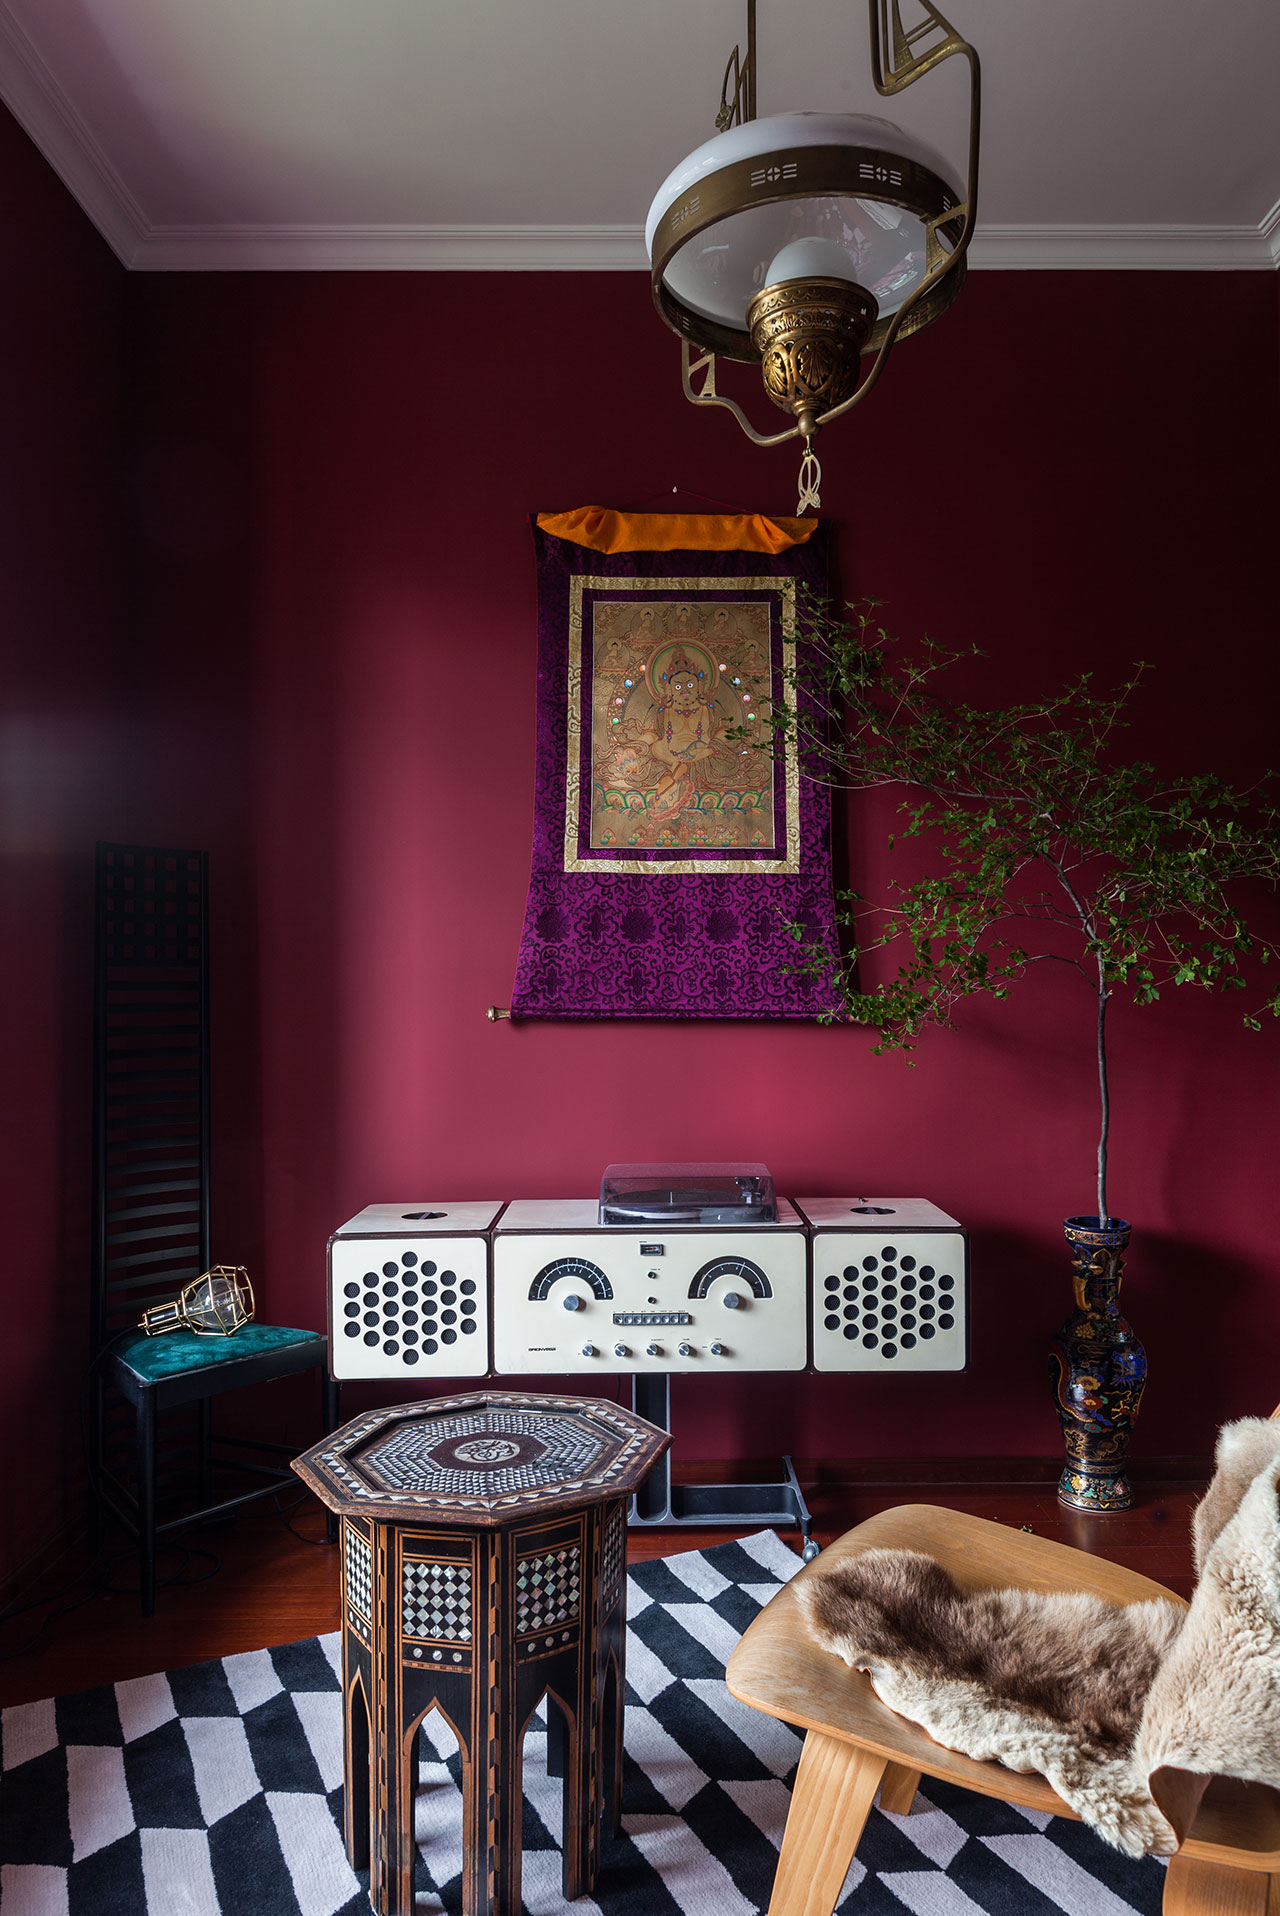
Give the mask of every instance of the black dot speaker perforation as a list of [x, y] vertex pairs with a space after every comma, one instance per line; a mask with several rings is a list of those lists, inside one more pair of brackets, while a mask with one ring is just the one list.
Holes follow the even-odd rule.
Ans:
[[903, 1372], [964, 1370], [968, 1358], [968, 1240], [956, 1222], [923, 1199], [802, 1199], [799, 1205], [812, 1225], [810, 1297], [814, 1370], [820, 1371]]
[[330, 1362], [333, 1376], [341, 1380], [443, 1376], [476, 1377], [488, 1372], [490, 1351], [490, 1295], [488, 1230], [502, 1206], [496, 1201], [372, 1205], [336, 1232], [329, 1245]]

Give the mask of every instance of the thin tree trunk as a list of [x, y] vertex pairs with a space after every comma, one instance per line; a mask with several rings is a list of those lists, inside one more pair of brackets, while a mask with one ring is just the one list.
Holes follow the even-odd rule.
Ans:
[[1101, 1121], [1097, 1157], [1097, 1214], [1100, 1228], [1105, 1229], [1109, 1222], [1107, 1203], [1107, 1173], [1110, 1108], [1106, 1045], [1106, 1016], [1109, 994], [1102, 964], [1099, 960], [1098, 1014], [1097, 1023], [1097, 1051], [1100, 1097]]

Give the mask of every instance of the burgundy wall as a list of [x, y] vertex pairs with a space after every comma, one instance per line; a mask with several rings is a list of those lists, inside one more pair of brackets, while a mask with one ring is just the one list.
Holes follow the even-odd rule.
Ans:
[[[1049, 1454], [1056, 1445], [1043, 1348], [1070, 1301], [1059, 1219], [1091, 1208], [1095, 1126], [1090, 997], [1066, 976], [1033, 976], [1009, 1006], [965, 1013], [963, 1032], [929, 1039], [913, 1070], [854, 1030], [723, 1025], [491, 1026], [484, 1008], [509, 999], [528, 865], [533, 764], [534, 607], [528, 512], [585, 503], [660, 503], [676, 484], [743, 506], [792, 510], [795, 452], [751, 450], [727, 416], [697, 414], [679, 398], [677, 353], [635, 275], [139, 277], [130, 283], [139, 459], [156, 498], [139, 528], [139, 626], [155, 661], [138, 807], [143, 834], [213, 847], [218, 1255], [250, 1263], [271, 1318], [323, 1323], [323, 1241], [338, 1222], [377, 1198], [589, 1194], [609, 1159], [762, 1156], [788, 1192], [926, 1193], [967, 1223], [973, 1236], [973, 1367], [964, 1377], [864, 1381], [740, 1379], [700, 1393], [676, 1386], [685, 1455], [757, 1454], [775, 1440], [808, 1455]], [[1277, 503], [1276, 278], [1217, 274], [1203, 282], [1226, 353], [1199, 352], [1159, 314], [1187, 309], [1185, 282], [1151, 275], [980, 274], [944, 324], [901, 350], [874, 400], [821, 445], [843, 591], [878, 595], [896, 629], [985, 647], [991, 696], [1031, 694], [1087, 667], [1110, 683], [1140, 657], [1154, 665], [1129, 738], [1169, 767], [1253, 775], [1274, 749], [1273, 545]], [[1278, 1395], [1276, 1031], [1246, 1035], [1236, 1007], [1183, 994], [1149, 1011], [1114, 1014], [1113, 1206], [1136, 1223], [1127, 1295], [1153, 1364], [1139, 1447], [1151, 1454], [1206, 1451], [1216, 1422]], [[852, 800], [846, 832], [853, 881], [875, 891], [891, 869], [875, 807]]]
[[121, 475], [123, 270], [7, 113], [0, 109], [0, 251], [7, 265], [0, 307], [0, 685], [0, 1153], [6, 1243], [0, 1265], [0, 1456], [11, 1493], [0, 1505], [0, 1576], [61, 1527], [78, 1503], [80, 1435], [76, 1412], [87, 1353], [92, 850], [94, 839], [124, 830], [124, 758], [118, 698], [122, 601]]
[[[866, 1033], [816, 1028], [489, 1025], [483, 1010], [509, 997], [528, 863], [533, 758], [534, 604], [527, 513], [588, 502], [661, 504], [673, 485], [784, 512], [793, 502], [794, 453], [750, 450], [727, 417], [696, 415], [678, 396], [677, 355], [636, 276], [126, 276], [14, 125], [0, 115], [0, 231], [12, 268], [0, 314], [0, 640], [3, 644], [4, 1170], [9, 1234], [0, 1285], [0, 1454], [22, 1490], [0, 1519], [0, 1575], [76, 1512], [86, 1292], [91, 851], [98, 836], [208, 845], [214, 862], [216, 1254], [250, 1263], [269, 1318], [323, 1322], [323, 1241], [335, 1224], [376, 1198], [589, 1193], [610, 1158], [762, 1156], [788, 1191], [928, 1193], [973, 1230], [974, 1363], [966, 1377], [862, 1382], [727, 1379], [716, 1392], [677, 1388], [680, 1448], [688, 1457], [757, 1454], [776, 1441], [809, 1455], [1041, 1454], [1057, 1442], [1043, 1381], [1043, 1344], [1068, 1303], [1058, 1218], [1090, 1206], [1094, 1122], [1088, 997], [1051, 976], [923, 1046], [916, 1066], [871, 1056]], [[1270, 571], [1277, 501], [1276, 279], [1263, 273], [1205, 279], [1222, 354], [1197, 353], [1152, 315], [1187, 308], [1185, 282], [1151, 275], [977, 275], [949, 319], [901, 352], [874, 401], [822, 445], [842, 589], [879, 595], [897, 629], [984, 645], [995, 697], [1154, 662], [1131, 741], [1169, 766], [1253, 775], [1273, 751], [1276, 671]], [[1150, 1011], [1114, 1017], [1114, 1202], [1138, 1227], [1127, 1295], [1154, 1362], [1139, 1446], [1150, 1454], [1204, 1450], [1219, 1418], [1271, 1403], [1278, 1337], [1275, 1034], [1245, 1035], [1234, 1007], [1183, 995]], [[853, 880], [873, 892], [889, 872], [883, 815], [852, 800], [842, 830]]]

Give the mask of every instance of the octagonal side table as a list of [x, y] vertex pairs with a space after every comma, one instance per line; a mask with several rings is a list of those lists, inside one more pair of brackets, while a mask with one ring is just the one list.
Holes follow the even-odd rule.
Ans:
[[480, 1390], [369, 1413], [352, 1421], [295, 1460], [293, 1468], [342, 1520], [342, 1613], [346, 1847], [352, 1866], [370, 1868], [370, 1900], [382, 1916], [413, 1916], [418, 1731], [429, 1710], [438, 1708], [457, 1738], [463, 1764], [463, 1916], [521, 1916], [522, 1739], [537, 1704], [547, 1696], [549, 1766], [564, 1778], [563, 1889], [566, 1900], [590, 1891], [598, 1870], [602, 1816], [617, 1830], [621, 1802], [627, 1502], [669, 1444], [670, 1436], [620, 1406], [598, 1399]]

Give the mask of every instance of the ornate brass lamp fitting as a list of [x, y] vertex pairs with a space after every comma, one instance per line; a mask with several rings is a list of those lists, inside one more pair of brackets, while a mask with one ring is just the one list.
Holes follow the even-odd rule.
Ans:
[[[716, 134], [674, 168], [652, 202], [646, 228], [654, 301], [663, 320], [682, 338], [683, 388], [691, 403], [726, 407], [753, 443], [769, 446], [799, 436], [806, 444], [799, 511], [818, 503], [812, 442], [817, 430], [860, 403], [875, 386], [895, 342], [921, 329], [945, 312], [960, 290], [977, 208], [981, 68], [976, 53], [929, 0], [868, 0], [872, 77], [880, 95], [896, 94], [955, 54], [967, 60], [971, 76], [967, 182], [961, 187], [947, 162], [920, 141], [883, 120], [846, 113], [789, 113], [756, 119], [755, 0], [748, 0], [747, 56], [735, 48], [726, 72]], [[796, 422], [776, 434], [758, 433], [737, 403], [716, 391], [716, 355], [762, 364], [767, 395]], [[913, 12], [913, 25], [903, 25], [903, 7]]]
[[815, 435], [820, 417], [845, 401], [857, 389], [862, 352], [874, 326], [878, 310], [875, 299], [851, 281], [836, 278], [792, 279], [768, 285], [749, 302], [746, 317], [752, 343], [760, 357], [765, 391], [773, 404], [796, 419], [801, 436], [807, 441]]

